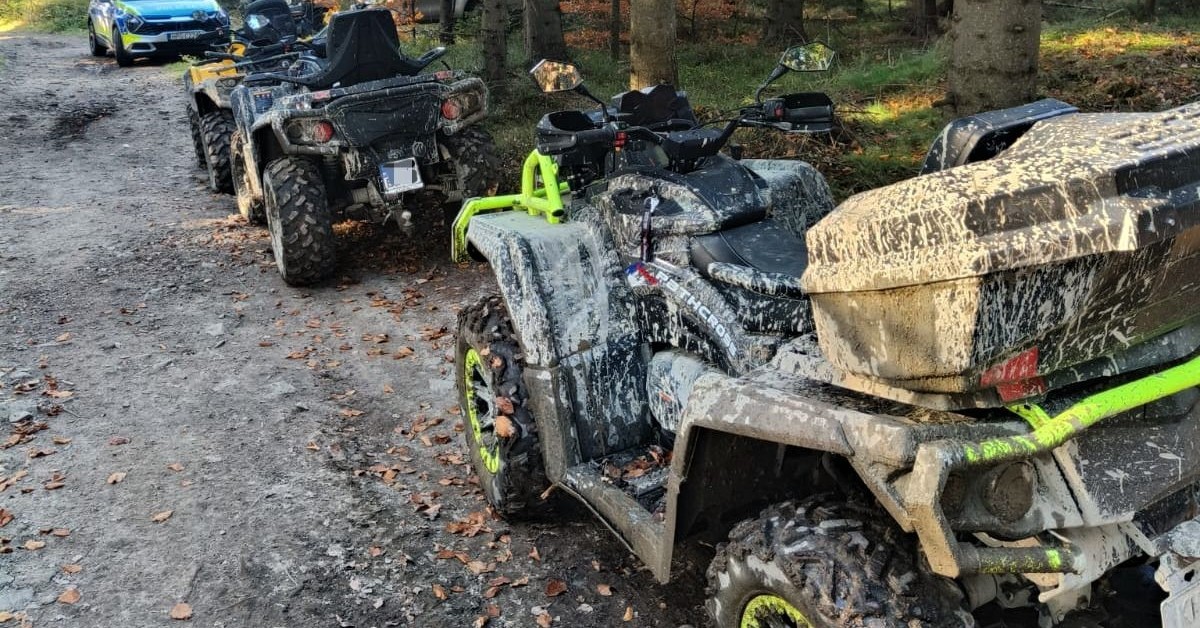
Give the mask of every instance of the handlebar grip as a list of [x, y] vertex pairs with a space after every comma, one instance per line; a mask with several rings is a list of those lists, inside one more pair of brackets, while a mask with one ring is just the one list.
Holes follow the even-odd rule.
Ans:
[[212, 51], [205, 51], [204, 56], [209, 59], [237, 61], [243, 58], [241, 56], [228, 53]]
[[580, 144], [606, 142], [610, 142], [614, 140], [616, 136], [616, 132], [612, 129], [607, 127], [598, 129], [581, 131], [574, 133], [576, 143]]

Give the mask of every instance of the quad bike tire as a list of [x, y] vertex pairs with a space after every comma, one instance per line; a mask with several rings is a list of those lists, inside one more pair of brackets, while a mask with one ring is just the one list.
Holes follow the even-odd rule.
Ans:
[[974, 621], [962, 606], [962, 593], [952, 581], [936, 576], [921, 568], [915, 555], [916, 544], [876, 509], [826, 496], [771, 505], [757, 517], [738, 523], [731, 532], [729, 542], [720, 546], [708, 570], [707, 608], [717, 628], [762, 628], [780, 626], [807, 627], [896, 628], [974, 626]]
[[241, 130], [235, 130], [230, 139], [230, 169], [233, 188], [240, 214], [250, 223], [256, 225], [266, 225], [267, 221], [262, 202], [254, 197], [245, 160], [245, 142]]
[[205, 155], [203, 142], [201, 137], [200, 122], [200, 117], [194, 106], [189, 104], [187, 107], [187, 113], [191, 136], [198, 167], [203, 168], [207, 168], [207, 163]]
[[[499, 296], [488, 296], [464, 309], [459, 313], [456, 355], [456, 374], [465, 423], [464, 440], [481, 487], [487, 500], [498, 513], [508, 518], [535, 518], [550, 512], [550, 505], [540, 496], [549, 486], [543, 463], [536, 424], [528, 406], [527, 392], [522, 377], [524, 369], [523, 354], [506, 307]], [[510, 432], [506, 437], [499, 434], [504, 431]]]
[[134, 62], [134, 58], [126, 49], [124, 45], [121, 32], [114, 26], [111, 39], [113, 52], [116, 62], [119, 67], [128, 67], [132, 66]]
[[107, 47], [99, 43], [95, 33], [94, 25], [89, 19], [88, 24], [88, 42], [91, 55], [95, 57], [104, 57], [107, 53]]
[[231, 111], [222, 109], [200, 115], [199, 122], [201, 141], [209, 178], [209, 186], [212, 191], [230, 194], [234, 192], [230, 167], [230, 139], [236, 127]]
[[335, 267], [336, 253], [331, 214], [328, 204], [324, 185], [318, 165], [308, 158], [296, 156], [285, 156], [272, 161], [264, 170], [262, 183], [265, 213], [271, 237], [271, 245], [280, 274], [286, 283], [299, 286], [313, 284], [329, 276]]
[[477, 126], [460, 129], [457, 133], [440, 138], [450, 156], [450, 160], [457, 180], [458, 189], [462, 191], [463, 199], [493, 195], [500, 184], [500, 162], [493, 139], [487, 131]]

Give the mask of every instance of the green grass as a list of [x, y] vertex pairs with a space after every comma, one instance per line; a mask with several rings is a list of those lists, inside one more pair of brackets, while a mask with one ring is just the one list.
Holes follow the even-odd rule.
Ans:
[[86, 29], [87, 0], [0, 0], [0, 30], [8, 30], [12, 28], [20, 28], [48, 32], [82, 32]]

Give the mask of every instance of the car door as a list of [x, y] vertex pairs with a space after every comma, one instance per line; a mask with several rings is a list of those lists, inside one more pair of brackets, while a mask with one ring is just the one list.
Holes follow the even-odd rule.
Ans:
[[97, 35], [107, 41], [110, 47], [113, 43], [112, 38], [114, 20], [113, 15], [115, 8], [112, 0], [93, 0], [91, 4], [90, 13], [92, 18], [94, 29]]

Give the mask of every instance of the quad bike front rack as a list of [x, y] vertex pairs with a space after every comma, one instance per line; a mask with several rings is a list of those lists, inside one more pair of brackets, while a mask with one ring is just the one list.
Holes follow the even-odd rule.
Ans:
[[452, 238], [451, 259], [455, 262], [467, 261], [469, 257], [467, 237], [467, 230], [471, 219], [476, 215], [512, 209], [524, 209], [530, 215], [543, 215], [549, 224], [559, 224], [564, 214], [563, 194], [570, 191], [567, 183], [558, 181], [558, 167], [551, 157], [534, 150], [527, 157], [523, 165], [520, 192], [516, 194], [467, 199], [452, 224]]
[[1025, 434], [1000, 437], [975, 443], [945, 440], [922, 444], [918, 450], [913, 471], [914, 489], [906, 499], [918, 536], [934, 573], [952, 578], [974, 573], [1075, 573], [1080, 569], [1079, 558], [1069, 546], [1013, 547], [981, 547], [956, 541], [940, 502], [946, 482], [952, 472], [966, 468], [997, 464], [1027, 458], [1053, 450], [1102, 421], [1200, 385], [1200, 356], [1183, 363], [1084, 398], [1051, 418], [1039, 405], [1022, 404], [1009, 408], [1030, 423], [1032, 430]]

